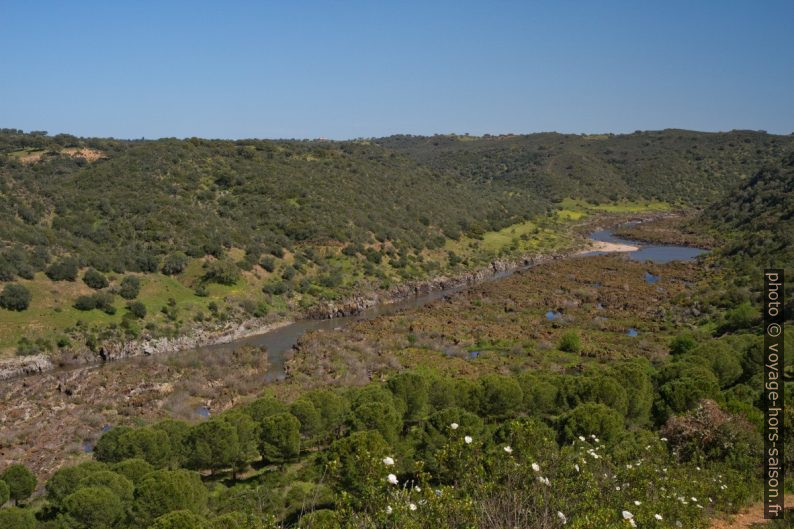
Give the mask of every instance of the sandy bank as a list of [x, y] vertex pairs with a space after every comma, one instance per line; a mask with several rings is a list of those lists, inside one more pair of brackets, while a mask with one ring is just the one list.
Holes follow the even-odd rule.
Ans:
[[593, 241], [589, 248], [581, 251], [580, 253], [598, 252], [631, 252], [639, 250], [639, 247], [633, 245], [600, 241]]

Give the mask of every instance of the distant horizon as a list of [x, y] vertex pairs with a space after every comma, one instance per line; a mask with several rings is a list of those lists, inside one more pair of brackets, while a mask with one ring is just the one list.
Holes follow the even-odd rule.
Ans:
[[609, 135], [616, 136], [669, 131], [678, 131], [702, 134], [726, 134], [736, 132], [745, 132], [763, 134], [771, 136], [789, 136], [794, 135], [794, 131], [787, 133], [775, 133], [761, 129], [746, 129], [736, 128], [725, 130], [703, 130], [687, 129], [679, 127], [670, 127], [662, 129], [639, 129], [629, 132], [614, 132], [610, 131], [594, 132], [567, 132], [552, 130], [525, 132], [510, 132], [492, 133], [488, 132], [480, 134], [453, 132], [442, 132], [427, 134], [397, 132], [390, 134], [362, 137], [338, 138], [331, 138], [319, 136], [313, 137], [214, 137], [193, 135], [189, 136], [131, 137], [102, 136], [98, 135], [80, 135], [62, 131], [55, 132], [42, 129], [25, 130], [20, 128], [0, 126], [0, 130], [21, 130], [24, 134], [46, 133], [47, 137], [52, 137], [63, 134], [85, 140], [98, 139], [124, 141], [154, 141], [171, 139], [180, 140], [199, 139], [213, 141], [243, 141], [247, 140], [262, 141], [314, 141], [347, 142], [361, 140], [373, 140], [399, 136], [427, 138], [438, 137], [450, 137], [455, 136], [477, 138], [542, 135], [543, 134], [557, 134], [571, 136], [590, 136]]
[[268, 3], [234, 0], [222, 4], [181, 0], [162, 2], [23, 2], [7, 1], [0, 19], [0, 46], [13, 51], [0, 58], [4, 79], [0, 86], [0, 121], [28, 130], [66, 131], [79, 136], [130, 138], [198, 137], [217, 138], [371, 138], [398, 134], [431, 135], [451, 130], [478, 135], [552, 130], [576, 134], [678, 128], [704, 131], [761, 130], [784, 135], [794, 132], [794, 4], [789, 0], [651, 3], [610, 0], [594, 3], [564, 1], [487, 3], [474, 0], [394, 3], [346, 2]]

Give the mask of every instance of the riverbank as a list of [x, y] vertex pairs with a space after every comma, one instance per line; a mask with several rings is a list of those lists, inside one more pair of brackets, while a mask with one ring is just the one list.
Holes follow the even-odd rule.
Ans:
[[577, 254], [577, 249], [544, 255], [526, 256], [514, 259], [499, 259], [492, 262], [486, 267], [452, 276], [445, 275], [424, 280], [409, 282], [387, 289], [353, 296], [337, 302], [330, 302], [313, 307], [305, 311], [296, 318], [286, 318], [273, 321], [262, 318], [246, 320], [240, 323], [229, 323], [220, 328], [194, 328], [190, 333], [172, 338], [168, 337], [121, 341], [105, 341], [95, 352], [85, 348], [63, 351], [56, 357], [40, 354], [0, 361], [0, 381], [44, 373], [60, 368], [73, 368], [136, 357], [173, 354], [199, 348], [223, 344], [273, 331], [303, 319], [329, 319], [352, 316], [377, 306], [394, 304], [424, 294], [470, 286], [509, 274], [518, 269]]
[[174, 354], [191, 350], [225, 344], [277, 330], [302, 320], [330, 319], [354, 316], [376, 307], [395, 304], [434, 292], [451, 291], [504, 277], [517, 271], [549, 261], [594, 252], [632, 252], [639, 249], [637, 245], [585, 239], [584, 235], [605, 226], [614, 226], [632, 219], [642, 223], [668, 215], [664, 214], [649, 215], [601, 215], [592, 217], [571, 227], [571, 231], [580, 236], [570, 248], [546, 254], [537, 254], [493, 260], [487, 266], [453, 275], [441, 275], [431, 278], [407, 282], [388, 288], [357, 294], [342, 300], [318, 304], [299, 313], [294, 317], [268, 317], [247, 319], [241, 322], [228, 322], [220, 326], [194, 324], [190, 331], [175, 337], [146, 337], [134, 340], [106, 340], [94, 350], [85, 347], [68, 349], [51, 356], [41, 354], [0, 361], [0, 381], [45, 373], [58, 369], [70, 369], [138, 357]]
[[589, 248], [580, 251], [579, 254], [583, 254], [591, 252], [604, 252], [608, 253], [615, 252], [631, 252], [639, 250], [639, 246], [637, 246], [626, 244], [601, 241], [594, 241]]

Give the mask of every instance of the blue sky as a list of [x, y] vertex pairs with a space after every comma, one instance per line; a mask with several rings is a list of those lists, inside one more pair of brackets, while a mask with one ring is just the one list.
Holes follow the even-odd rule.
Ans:
[[421, 1], [317, 2], [87, 1], [65, 2], [1, 0], [0, 15], [0, 126], [90, 136], [138, 137], [291, 138], [356, 138], [391, 134], [561, 132], [623, 132], [674, 127], [702, 130], [759, 129], [786, 134], [794, 132], [794, 3], [790, 1], [581, 1], [513, 2]]

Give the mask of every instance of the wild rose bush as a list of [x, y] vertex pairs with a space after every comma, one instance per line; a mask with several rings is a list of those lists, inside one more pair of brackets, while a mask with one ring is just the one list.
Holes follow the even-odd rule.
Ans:
[[[350, 494], [350, 487], [340, 488], [340, 507], [323, 518], [309, 516], [300, 526], [307, 528], [461, 528], [465, 527], [494, 528], [513, 527], [595, 529], [627, 528], [708, 527], [708, 517], [718, 511], [733, 510], [747, 500], [751, 493], [744, 478], [736, 471], [678, 463], [663, 439], [645, 430], [626, 434], [624, 438], [609, 445], [595, 435], [579, 437], [558, 449], [553, 430], [536, 420], [520, 419], [507, 422], [487, 437], [475, 437], [454, 422], [447, 429], [447, 441], [435, 455], [439, 473], [432, 475], [424, 469], [421, 461], [413, 462], [407, 467], [391, 456], [386, 446], [380, 454], [364, 450], [356, 451], [356, 467], [359, 473], [358, 494]], [[333, 460], [328, 463], [329, 473], [338, 484], [347, 483], [339, 473], [341, 461]]]

